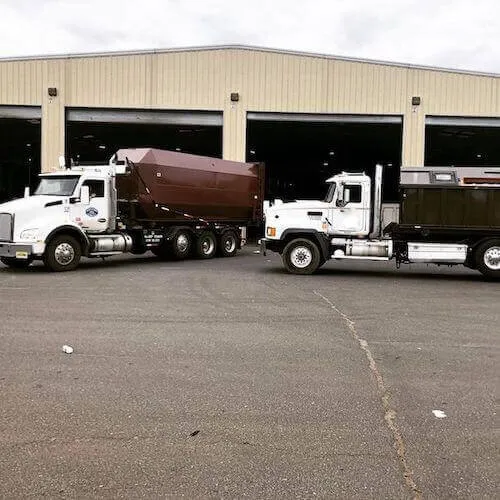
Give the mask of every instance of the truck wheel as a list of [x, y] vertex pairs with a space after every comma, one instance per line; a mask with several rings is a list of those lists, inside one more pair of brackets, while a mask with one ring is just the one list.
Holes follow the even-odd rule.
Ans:
[[283, 250], [282, 258], [284, 265], [288, 272], [295, 274], [312, 274], [317, 270], [320, 264], [321, 260], [320, 252], [317, 245], [311, 241], [307, 239], [298, 238], [289, 242]]
[[496, 279], [500, 279], [500, 239], [492, 239], [485, 242], [478, 247], [476, 251], [476, 261], [477, 269], [484, 275], [489, 278]]
[[192, 237], [190, 232], [185, 230], [179, 230], [175, 235], [172, 240], [172, 248], [171, 246], [172, 255], [174, 258], [179, 260], [187, 258], [191, 254], [192, 241]]
[[238, 247], [238, 241], [239, 239], [235, 231], [229, 230], [231, 231], [225, 231], [220, 238], [218, 248], [218, 252], [221, 256], [226, 257], [232, 257], [236, 255]]
[[80, 261], [82, 252], [80, 243], [73, 237], [68, 235], [60, 235], [52, 239], [47, 245], [43, 259], [45, 266], [50, 270], [56, 272], [70, 271], [75, 269], [78, 265]]
[[16, 269], [24, 269], [30, 266], [33, 261], [33, 259], [32, 258], [24, 259], [18, 259], [11, 257], [2, 257], [0, 260], [3, 264], [11, 268]]
[[215, 254], [217, 249], [216, 239], [214, 234], [210, 231], [203, 231], [198, 237], [196, 241], [196, 253], [198, 257], [204, 259], [208, 259], [213, 258]]

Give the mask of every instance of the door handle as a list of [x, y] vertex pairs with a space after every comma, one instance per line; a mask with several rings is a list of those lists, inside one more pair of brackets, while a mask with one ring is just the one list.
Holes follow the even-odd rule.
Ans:
[[107, 219], [105, 218], [101, 218], [97, 220], [99, 221], [97, 222], [102, 223], [106, 222]]

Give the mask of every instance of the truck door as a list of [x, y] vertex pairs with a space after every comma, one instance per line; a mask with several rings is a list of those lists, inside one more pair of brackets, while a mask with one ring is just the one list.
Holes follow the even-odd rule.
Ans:
[[370, 208], [370, 186], [365, 182], [359, 182], [353, 181], [341, 184], [335, 194], [331, 211], [331, 227], [329, 232], [333, 234], [344, 235], [363, 236], [369, 234]]
[[82, 184], [82, 186], [89, 186], [90, 204], [82, 206], [82, 227], [89, 232], [102, 232], [107, 230], [110, 216], [108, 199], [109, 195], [106, 191], [106, 182], [102, 179], [86, 179]]

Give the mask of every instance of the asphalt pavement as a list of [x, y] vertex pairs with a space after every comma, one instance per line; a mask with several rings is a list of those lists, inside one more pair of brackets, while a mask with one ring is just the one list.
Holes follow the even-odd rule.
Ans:
[[[313, 276], [286, 275], [277, 255], [260, 256], [251, 245], [234, 258], [205, 261], [161, 262], [151, 256], [86, 261], [73, 273], [52, 274], [37, 263], [23, 272], [0, 267], [0, 498], [98, 498], [491, 498], [498, 497], [499, 441], [497, 409], [499, 384], [500, 284], [483, 281], [481, 274], [466, 269], [414, 266], [396, 270], [393, 263], [331, 262]], [[74, 347], [72, 355], [61, 351], [64, 344]]]

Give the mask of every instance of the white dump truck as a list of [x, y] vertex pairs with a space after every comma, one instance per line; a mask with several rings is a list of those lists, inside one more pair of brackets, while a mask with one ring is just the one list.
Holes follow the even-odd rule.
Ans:
[[295, 274], [311, 274], [330, 259], [339, 260], [350, 259], [383, 261], [394, 260], [398, 266], [405, 263], [425, 263], [443, 265], [463, 265], [477, 270], [490, 279], [500, 279], [500, 168], [421, 167], [401, 169], [400, 188], [399, 220], [386, 225], [383, 221], [382, 186], [383, 168], [377, 164], [374, 179], [362, 172], [354, 173], [343, 172], [328, 179], [328, 187], [325, 199], [321, 201], [304, 200], [285, 203], [267, 208], [265, 216], [265, 237], [261, 241], [261, 253], [270, 250], [279, 253], [287, 270]]

